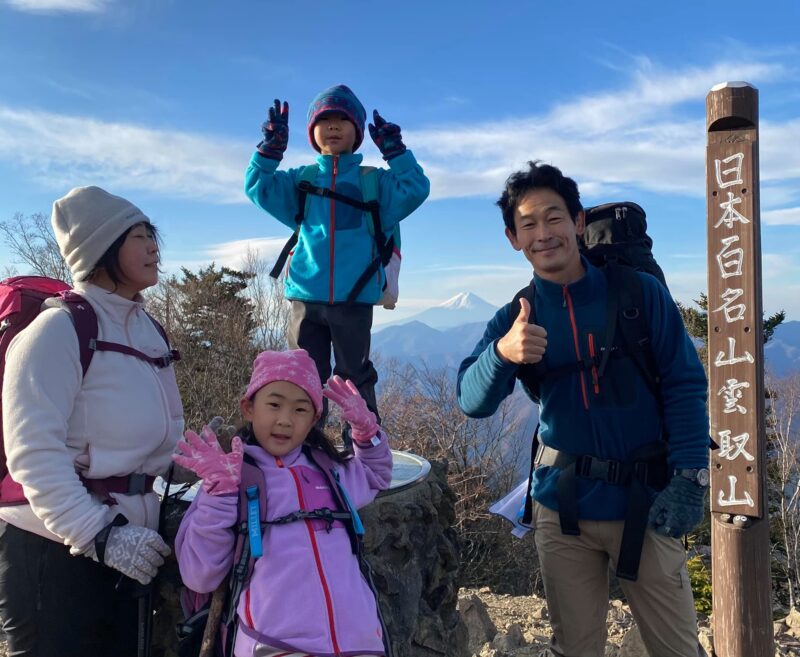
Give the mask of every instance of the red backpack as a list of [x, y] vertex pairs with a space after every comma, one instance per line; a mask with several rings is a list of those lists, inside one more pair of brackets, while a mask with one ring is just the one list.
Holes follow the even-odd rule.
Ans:
[[[0, 281], [0, 505], [22, 504], [26, 503], [21, 486], [11, 478], [7, 468], [3, 437], [2, 408], [2, 383], [5, 367], [5, 358], [8, 347], [15, 336], [27, 327], [52, 298], [49, 304], [61, 305], [69, 310], [78, 338], [82, 370], [85, 377], [95, 351], [113, 351], [133, 356], [159, 367], [167, 367], [173, 362], [180, 360], [180, 354], [175, 350], [171, 350], [166, 333], [161, 325], [148, 314], [167, 345], [167, 353], [160, 357], [151, 357], [129, 346], [98, 340], [98, 323], [96, 314], [90, 303], [73, 291], [65, 282], [51, 278], [35, 276], [17, 276]], [[114, 492], [113, 487], [103, 487], [104, 480], [83, 480], [87, 488], [103, 493]]]

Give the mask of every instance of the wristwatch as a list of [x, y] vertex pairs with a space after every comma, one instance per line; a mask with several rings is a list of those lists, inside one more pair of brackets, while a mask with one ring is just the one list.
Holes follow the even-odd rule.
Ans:
[[710, 471], [706, 468], [694, 468], [692, 469], [676, 469], [673, 475], [683, 477], [700, 487], [708, 487], [710, 483]]

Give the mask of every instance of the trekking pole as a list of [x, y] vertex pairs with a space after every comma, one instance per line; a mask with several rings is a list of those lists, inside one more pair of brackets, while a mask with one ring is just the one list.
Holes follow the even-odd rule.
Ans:
[[152, 622], [152, 582], [148, 585], [144, 585], [137, 583], [134, 589], [134, 597], [138, 598], [138, 620], [137, 643], [137, 657], [150, 657]]
[[206, 626], [202, 638], [200, 650], [198, 657], [213, 657], [215, 640], [219, 628], [228, 585], [228, 578], [226, 577], [219, 585], [212, 595]]

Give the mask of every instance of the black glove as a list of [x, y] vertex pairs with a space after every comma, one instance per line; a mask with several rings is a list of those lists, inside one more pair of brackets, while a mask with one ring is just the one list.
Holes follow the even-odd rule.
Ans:
[[268, 115], [268, 121], [262, 124], [262, 131], [264, 135], [264, 140], [257, 145], [257, 149], [261, 155], [270, 159], [281, 160], [288, 144], [288, 111], [289, 113], [288, 103], [284, 101], [282, 109], [279, 99], [275, 99], [273, 106], [269, 108]]
[[388, 161], [393, 158], [405, 152], [406, 148], [402, 141], [400, 127], [393, 123], [386, 122], [379, 114], [377, 110], [373, 110], [373, 116], [374, 124], [369, 124], [369, 132], [371, 137], [382, 154], [384, 160]]
[[688, 533], [702, 521], [705, 507], [705, 497], [706, 489], [681, 476], [674, 476], [667, 486], [658, 494], [651, 507], [649, 514], [649, 521], [659, 534], [676, 538]]

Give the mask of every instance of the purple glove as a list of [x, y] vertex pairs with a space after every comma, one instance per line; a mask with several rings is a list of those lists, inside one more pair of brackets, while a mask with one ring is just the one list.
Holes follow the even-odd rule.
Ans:
[[241, 478], [241, 472], [243, 456], [243, 448], [241, 440], [238, 436], [234, 436], [231, 443], [231, 452], [226, 454], [221, 448], [214, 432], [209, 426], [205, 426], [199, 437], [194, 431], [185, 431], [186, 441], [178, 441], [177, 448], [182, 454], [174, 454], [172, 458], [178, 464], [194, 472], [203, 479], [202, 489], [212, 495], [219, 495], [237, 492]]
[[378, 434], [379, 430], [375, 415], [370, 411], [355, 385], [349, 380], [345, 380], [336, 375], [329, 379], [323, 391], [323, 395], [341, 408], [343, 419], [351, 425], [351, 434], [355, 441], [362, 443], [367, 443]]
[[369, 124], [368, 129], [371, 137], [382, 154], [384, 160], [388, 161], [406, 151], [406, 147], [403, 143], [401, 137], [401, 131], [399, 126], [393, 123], [386, 122], [379, 114], [377, 110], [373, 110], [373, 116], [374, 124]]
[[288, 125], [288, 114], [289, 110], [288, 103], [284, 101], [282, 109], [279, 99], [274, 99], [274, 105], [268, 109], [268, 121], [262, 124], [262, 131], [264, 135], [264, 140], [257, 145], [257, 149], [261, 155], [268, 158], [280, 161], [287, 147], [288, 143], [289, 130]]

